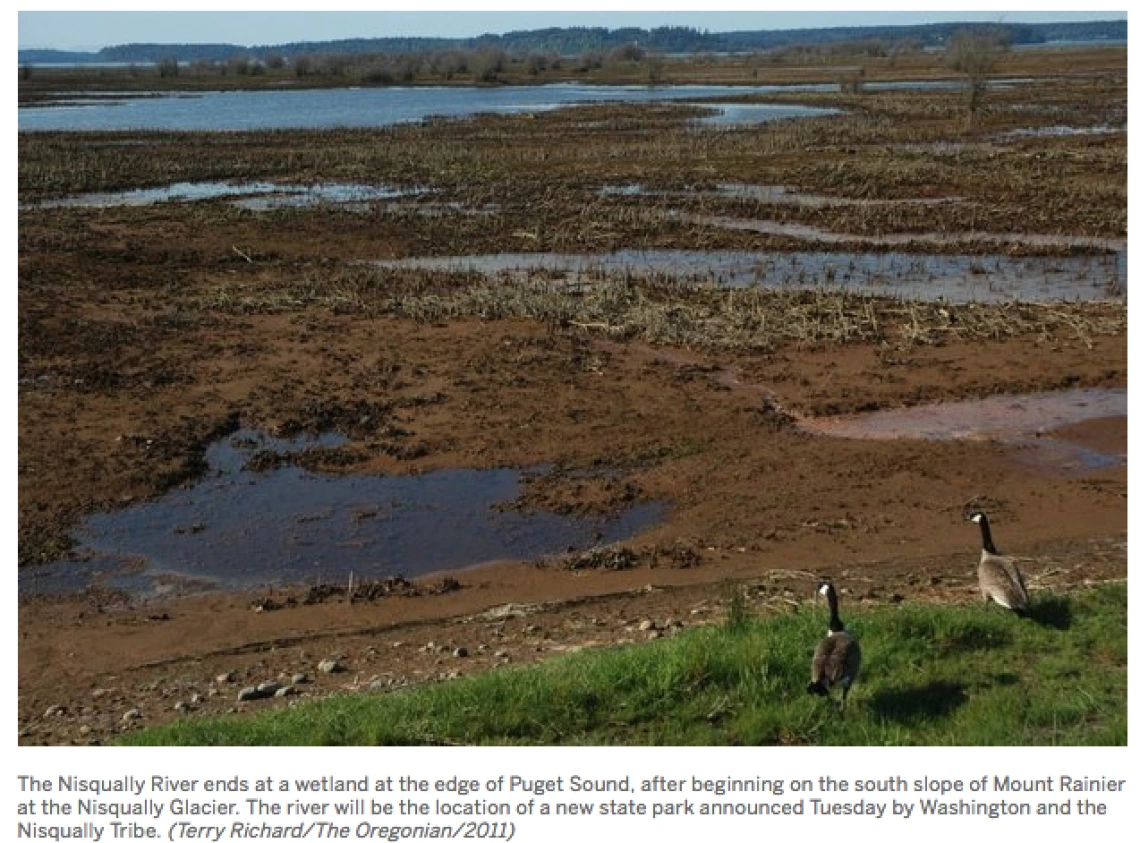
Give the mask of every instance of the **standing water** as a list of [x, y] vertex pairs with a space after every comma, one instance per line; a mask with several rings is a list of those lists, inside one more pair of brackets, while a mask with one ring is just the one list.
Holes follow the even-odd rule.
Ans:
[[[512, 469], [438, 471], [412, 476], [340, 475], [315, 473], [290, 462], [295, 456], [344, 443], [335, 437], [286, 441], [242, 430], [206, 450], [207, 472], [197, 483], [129, 508], [90, 516], [75, 535], [84, 564], [62, 563], [21, 572], [21, 593], [68, 592], [95, 583], [135, 593], [154, 593], [166, 580], [193, 581], [216, 587], [239, 588], [291, 583], [346, 582], [351, 573], [359, 580], [399, 575], [414, 576], [501, 560], [528, 560], [581, 547], [622, 540], [659, 521], [665, 507], [659, 502], [640, 503], [604, 518], [571, 518], [547, 512], [520, 512], [510, 505], [520, 496], [520, 471]], [[266, 453], [273, 470], [250, 471], [254, 457]]]

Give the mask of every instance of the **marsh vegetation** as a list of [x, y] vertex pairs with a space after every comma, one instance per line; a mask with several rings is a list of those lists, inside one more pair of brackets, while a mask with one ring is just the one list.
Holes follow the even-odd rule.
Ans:
[[[452, 622], [512, 601], [567, 612], [561, 632], [620, 641], [630, 604], [688, 618], [697, 592], [780, 568], [866, 576], [869, 601], [942, 599], [941, 583], [972, 567], [973, 533], [956, 532], [962, 503], [979, 498], [1012, 541], [1049, 550], [1048, 582], [1079, 624], [1121, 603], [1113, 590], [1066, 596], [1077, 584], [1125, 576], [1125, 418], [1113, 415], [1040, 431], [1109, 458], [1065, 471], [1022, 459], [1023, 446], [990, 438], [875, 441], [811, 435], [794, 422], [958, 399], [1068, 389], [1127, 387], [1127, 111], [1125, 48], [999, 52], [973, 107], [942, 53], [662, 59], [657, 82], [738, 85], [821, 84], [691, 102], [609, 103], [352, 129], [19, 133], [19, 558], [24, 578], [85, 562], [74, 533], [85, 517], [148, 503], [210, 475], [209, 449], [242, 426], [275, 437], [336, 435], [336, 454], [313, 466], [328, 478], [547, 467], [519, 506], [578, 516], [662, 500], [664, 517], [600, 556], [578, 546], [569, 565], [540, 561], [451, 572], [447, 589], [378, 594], [387, 618], [437, 638]], [[249, 593], [189, 595], [172, 579], [166, 604], [142, 603], [97, 576], [82, 593], [21, 601], [20, 738], [26, 742], [97, 741], [175, 717], [172, 695], [193, 687], [199, 713], [220, 713], [232, 700], [205, 693], [212, 676], [235, 670], [252, 679], [298, 667], [314, 647], [342, 635], [364, 670], [380, 669], [373, 601], [307, 603], [273, 592], [251, 613]], [[860, 725], [835, 726], [824, 710], [772, 723], [753, 704], [790, 694], [793, 654], [765, 654], [771, 677], [744, 675], [766, 634], [746, 624], [738, 664], [712, 665], [707, 652], [728, 630], [699, 631], [650, 651], [585, 658], [526, 675], [546, 707], [565, 699], [562, 673], [627, 671], [648, 680], [630, 693], [642, 700], [699, 691], [687, 725], [668, 732], [647, 708], [635, 716], [639, 741], [728, 742], [1118, 741], [1124, 735], [1109, 683], [1084, 700], [1067, 663], [1055, 665], [1042, 709], [996, 733], [957, 722], [975, 707], [952, 676], [893, 685], [868, 673]], [[290, 73], [284, 66], [262, 74], [32, 69], [21, 77], [21, 102], [111, 91], [141, 95], [266, 85]], [[545, 733], [520, 713], [517, 731], [456, 726], [471, 742], [617, 741], [618, 721], [564, 723]], [[344, 733], [344, 714], [375, 699], [338, 702], [314, 741], [461, 739], [434, 722], [404, 732]], [[751, 125], [700, 121], [714, 108], [762, 103], [818, 107], [830, 113]], [[1037, 647], [1056, 629], [1015, 641], [1005, 619], [968, 613], [965, 650]], [[498, 649], [529, 662], [554, 650], [510, 624], [486, 627], [484, 669]], [[578, 269], [527, 266], [499, 273], [423, 262], [570, 255]], [[680, 268], [692, 255], [753, 255], [746, 283]], [[441, 674], [437, 650], [400, 651], [399, 684], [424, 684]], [[575, 81], [645, 83], [643, 58], [573, 72]], [[983, 692], [996, 708], [1037, 678], [992, 675]], [[497, 82], [551, 81], [570, 72], [546, 64], [534, 74], [510, 62]], [[597, 269], [616, 254], [667, 256], [663, 264]], [[497, 693], [491, 676], [422, 699]], [[936, 606], [906, 618], [957, 635]], [[976, 295], [949, 296], [951, 276], [978, 281]], [[616, 712], [627, 699], [573, 700]], [[339, 690], [332, 679], [312, 683], [313, 696]], [[597, 624], [572, 615], [587, 597]], [[88, 692], [129, 675], [96, 702]], [[879, 629], [904, 622], [883, 608]]]

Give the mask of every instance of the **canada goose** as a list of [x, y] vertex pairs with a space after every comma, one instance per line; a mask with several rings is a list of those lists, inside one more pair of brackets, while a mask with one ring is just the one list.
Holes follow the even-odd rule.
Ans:
[[987, 516], [983, 511], [977, 511], [967, 516], [970, 520], [980, 525], [983, 546], [978, 567], [979, 584], [983, 595], [987, 601], [991, 599], [999, 605], [1010, 610], [1023, 617], [1028, 614], [1029, 602], [1026, 587], [1021, 573], [1012, 558], [1000, 554], [994, 545]]
[[812, 662], [812, 680], [807, 690], [822, 696], [828, 696], [832, 686], [838, 684], [842, 686], [841, 709], [845, 708], [846, 699], [851, 685], [856, 679], [861, 663], [861, 652], [859, 643], [845, 628], [838, 614], [838, 596], [832, 584], [825, 582], [820, 584], [818, 592], [826, 597], [829, 604], [830, 616], [827, 636], [818, 643]]

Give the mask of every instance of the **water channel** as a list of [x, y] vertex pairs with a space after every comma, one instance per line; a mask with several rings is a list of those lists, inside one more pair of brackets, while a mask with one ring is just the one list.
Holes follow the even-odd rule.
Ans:
[[[273, 91], [233, 91], [151, 96], [73, 96], [59, 104], [18, 108], [18, 131], [128, 131], [132, 130], [225, 131], [288, 129], [373, 128], [437, 117], [463, 118], [482, 113], [535, 113], [583, 103], [637, 103], [671, 101], [695, 101], [789, 90], [774, 86], [721, 86], [699, 85], [656, 86], [558, 84], [550, 85], [484, 87], [400, 87]], [[836, 110], [794, 105], [710, 104], [712, 123], [761, 123], [771, 120], [834, 114]]]

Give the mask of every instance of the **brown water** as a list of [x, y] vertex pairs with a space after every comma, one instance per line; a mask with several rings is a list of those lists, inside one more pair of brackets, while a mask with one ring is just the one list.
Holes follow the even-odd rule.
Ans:
[[1127, 415], [1127, 389], [1083, 389], [1075, 390], [1014, 395], [998, 395], [980, 399], [947, 402], [848, 416], [823, 417], [801, 420], [801, 427], [811, 432], [848, 438], [871, 439], [919, 438], [930, 439], [979, 438], [1031, 435], [1089, 419]]
[[1023, 446], [1025, 460], [1039, 466], [1059, 471], [1095, 470], [1125, 464], [1127, 453], [1109, 449], [1098, 449], [1051, 436], [1058, 429], [1088, 421], [1127, 416], [1127, 389], [1082, 389], [1065, 391], [1016, 395], [999, 395], [980, 399], [948, 402], [847, 416], [798, 419], [798, 427], [813, 434], [856, 439], [888, 440], [895, 439], [922, 439], [935, 440], [958, 439], [992, 440]]

